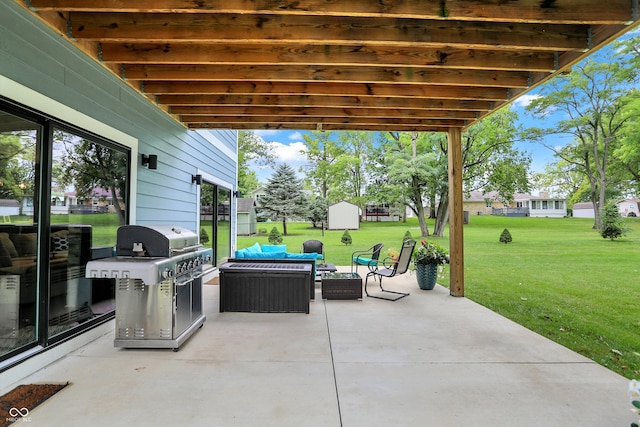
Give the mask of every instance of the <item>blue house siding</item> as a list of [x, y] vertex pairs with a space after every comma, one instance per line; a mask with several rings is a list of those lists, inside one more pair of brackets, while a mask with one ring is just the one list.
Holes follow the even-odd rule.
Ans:
[[[59, 120], [128, 147], [132, 155], [130, 188], [131, 198], [129, 209], [132, 223], [142, 224], [169, 223], [197, 231], [200, 223], [198, 209], [199, 187], [191, 182], [191, 175], [199, 173], [208, 180], [232, 191], [236, 190], [237, 162], [237, 132], [230, 130], [192, 131], [185, 128], [166, 113], [157, 108], [144, 96], [122, 82], [108, 70], [68, 44], [58, 33], [30, 16], [28, 11], [15, 2], [1, 2], [0, 7], [0, 96]], [[89, 329], [56, 347], [57, 351], [38, 352], [26, 362], [2, 371], [0, 389], [41, 368], [87, 342], [112, 331], [113, 324], [108, 322]], [[153, 171], [141, 165], [141, 154], [157, 154], [159, 168]], [[231, 246], [235, 249], [235, 230], [232, 230]], [[232, 202], [232, 216], [236, 205]]]
[[[154, 106], [145, 97], [121, 82], [105, 68], [71, 47], [53, 30], [41, 23], [33, 21], [25, 10], [15, 2], [4, 2], [0, 15], [0, 75], [123, 133], [138, 141], [132, 147], [133, 196], [132, 217], [136, 223], [171, 223], [195, 230], [199, 222], [197, 217], [198, 195], [197, 186], [191, 183], [191, 175], [201, 173], [222, 183], [232, 184], [235, 191], [237, 160], [237, 133], [231, 130], [211, 131], [189, 131], [167, 114]], [[158, 158], [158, 169], [150, 170], [140, 165], [140, 154], [156, 154]], [[74, 119], [53, 111], [42, 111], [59, 119], [81, 127]], [[11, 99], [37, 109], [28, 99]], [[84, 129], [101, 134], [98, 129]], [[0, 85], [0, 95], [6, 96]]]

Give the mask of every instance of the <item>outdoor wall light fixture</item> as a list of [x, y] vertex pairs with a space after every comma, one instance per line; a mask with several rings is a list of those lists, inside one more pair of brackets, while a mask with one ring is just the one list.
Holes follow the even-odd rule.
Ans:
[[149, 155], [141, 154], [142, 158], [141, 163], [144, 166], [148, 166], [149, 169], [157, 169], [157, 155]]
[[202, 175], [198, 174], [194, 175], [192, 175], [192, 183], [194, 183], [197, 185], [201, 185], [202, 183]]
[[233, 191], [233, 193], [232, 193], [235, 198], [238, 198], [239, 196], [239, 191], [235, 190], [237, 191]]

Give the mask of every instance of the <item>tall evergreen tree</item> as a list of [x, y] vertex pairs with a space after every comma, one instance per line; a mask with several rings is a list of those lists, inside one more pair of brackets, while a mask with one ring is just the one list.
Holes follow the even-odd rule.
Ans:
[[304, 216], [306, 213], [306, 199], [302, 191], [303, 186], [301, 180], [296, 177], [294, 169], [286, 163], [278, 167], [268, 182], [265, 188], [265, 194], [258, 199], [260, 207], [272, 220], [277, 220], [282, 221], [283, 229], [283, 235], [287, 236], [287, 230], [286, 225], [287, 219], [298, 216]]

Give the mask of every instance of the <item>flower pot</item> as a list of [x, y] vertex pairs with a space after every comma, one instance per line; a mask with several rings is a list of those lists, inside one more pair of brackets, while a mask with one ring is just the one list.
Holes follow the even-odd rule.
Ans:
[[435, 286], [437, 280], [438, 270], [438, 264], [416, 264], [416, 275], [419, 287], [423, 290], [432, 290]]

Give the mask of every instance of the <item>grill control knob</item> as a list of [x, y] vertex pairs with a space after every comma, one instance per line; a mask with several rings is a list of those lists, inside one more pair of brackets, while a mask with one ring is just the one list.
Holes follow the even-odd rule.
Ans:
[[165, 279], [167, 279], [173, 276], [173, 271], [167, 268], [162, 272], [162, 277]]

